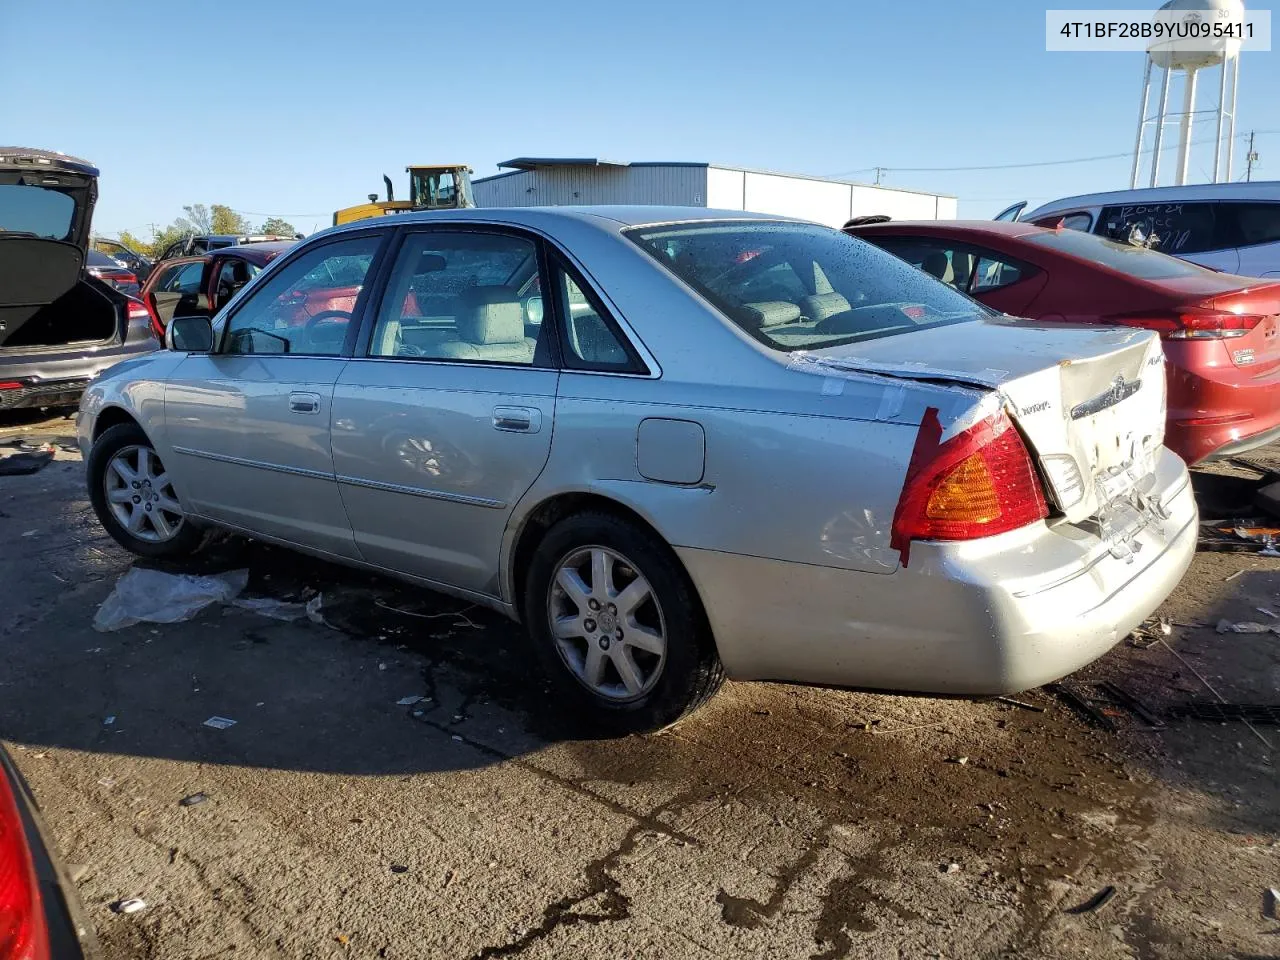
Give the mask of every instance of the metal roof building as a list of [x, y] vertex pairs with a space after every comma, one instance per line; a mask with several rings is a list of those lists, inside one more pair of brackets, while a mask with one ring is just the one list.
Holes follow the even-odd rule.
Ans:
[[896, 219], [955, 219], [957, 208], [956, 197], [881, 186], [704, 163], [674, 162], [623, 162], [592, 158], [548, 158], [520, 157], [497, 164], [508, 171], [472, 181], [476, 203], [481, 207], [540, 206], [599, 204], [631, 204], [692, 206], [792, 216], [838, 227], [854, 216], [884, 214]]

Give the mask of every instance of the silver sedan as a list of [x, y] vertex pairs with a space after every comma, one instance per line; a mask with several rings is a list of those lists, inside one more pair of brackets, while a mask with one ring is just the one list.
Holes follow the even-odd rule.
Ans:
[[1184, 464], [1163, 446], [1164, 370], [1160, 340], [1144, 330], [1039, 326], [996, 315], [892, 256], [835, 230], [785, 219], [682, 208], [621, 207], [459, 211], [363, 221], [316, 235], [278, 259], [212, 318], [176, 318], [165, 351], [112, 368], [86, 390], [78, 422], [91, 499], [105, 528], [141, 556], [176, 557], [197, 549], [209, 528], [221, 527], [482, 603], [524, 622], [546, 668], [575, 708], [624, 729], [649, 729], [672, 722], [712, 695], [724, 676], [958, 694], [1004, 694], [1054, 680], [1099, 656], [1154, 610], [1182, 577], [1194, 550], [1197, 515]]

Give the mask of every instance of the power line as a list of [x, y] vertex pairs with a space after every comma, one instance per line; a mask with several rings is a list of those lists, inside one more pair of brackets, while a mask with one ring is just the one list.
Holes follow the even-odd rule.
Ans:
[[[838, 178], [859, 173], [876, 172], [878, 183], [882, 173], [952, 172], [969, 172], [1047, 167], [1125, 158], [1132, 157], [1132, 151], [1087, 157], [1055, 160], [966, 166], [938, 167], [894, 167], [880, 166], [864, 168], [826, 175], [829, 178]], [[1196, 145], [1215, 142], [1217, 138], [1209, 138], [1192, 142]], [[1178, 148], [1178, 144], [1172, 143], [1161, 148], [1164, 151]], [[1276, 130], [1254, 131], [1260, 135], [1280, 132]], [[1153, 153], [1154, 149], [1150, 148], [1141, 152], [1145, 155]], [[1251, 135], [1237, 134], [1238, 139], [1246, 139]]]
[[283, 219], [288, 218], [296, 218], [303, 219], [311, 217], [323, 217], [327, 218], [332, 216], [332, 211], [321, 213], [312, 212], [302, 213], [270, 213], [246, 211], [235, 208], [227, 208], [240, 215]]

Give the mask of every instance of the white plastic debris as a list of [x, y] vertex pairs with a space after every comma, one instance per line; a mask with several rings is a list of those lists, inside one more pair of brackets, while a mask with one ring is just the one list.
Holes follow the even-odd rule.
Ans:
[[148, 905], [145, 901], [140, 898], [129, 898], [112, 903], [112, 908], [115, 912], [123, 914], [131, 914], [140, 912], [146, 909]]
[[256, 597], [252, 598], [238, 597], [231, 601], [231, 605], [274, 619], [289, 622], [308, 616], [308, 605], [288, 602], [266, 597]]
[[212, 716], [202, 723], [204, 725], [215, 729], [224, 730], [236, 724], [236, 720], [218, 716]]
[[141, 622], [170, 623], [187, 620], [209, 604], [233, 600], [245, 587], [248, 580], [248, 570], [239, 570], [208, 576], [169, 573], [134, 567], [118, 580], [113, 591], [99, 608], [92, 624], [100, 632], [115, 631]]
[[327, 625], [326, 621], [320, 611], [323, 603], [323, 594], [318, 594], [306, 603], [305, 608], [306, 617], [313, 622], [323, 625]]
[[423, 696], [417, 695], [407, 696], [402, 698], [397, 701], [397, 705], [407, 706], [417, 704], [425, 699]]

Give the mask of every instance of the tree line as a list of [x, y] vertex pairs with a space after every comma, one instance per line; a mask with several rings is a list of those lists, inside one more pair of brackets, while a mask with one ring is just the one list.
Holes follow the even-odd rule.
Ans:
[[186, 236], [210, 234], [250, 235], [260, 234], [293, 237], [298, 232], [293, 225], [278, 217], [269, 217], [257, 228], [245, 217], [227, 206], [220, 204], [195, 204], [183, 206], [184, 214], [158, 232], [149, 241], [123, 230], [117, 238], [121, 244], [147, 257], [157, 256], [173, 242]]

